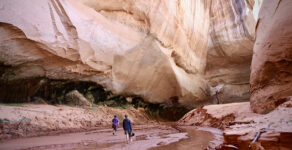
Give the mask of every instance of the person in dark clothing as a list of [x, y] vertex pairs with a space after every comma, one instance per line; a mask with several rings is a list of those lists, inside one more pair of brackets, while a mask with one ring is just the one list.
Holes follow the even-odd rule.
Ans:
[[113, 133], [114, 136], [118, 128], [119, 121], [116, 115], [115, 114], [113, 119], [112, 120], [113, 125], [112, 123]]
[[132, 132], [131, 120], [127, 118], [129, 117], [126, 115], [125, 114], [125, 119], [123, 121], [123, 128], [125, 132], [126, 138], [126, 142], [128, 143], [132, 142], [131, 134]]
[[219, 95], [219, 93], [220, 92], [216, 91], [216, 95], [215, 95], [217, 100], [217, 104], [220, 104]]

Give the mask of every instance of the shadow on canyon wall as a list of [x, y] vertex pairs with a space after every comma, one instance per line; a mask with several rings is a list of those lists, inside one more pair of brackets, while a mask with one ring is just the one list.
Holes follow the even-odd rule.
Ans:
[[[94, 105], [101, 105], [111, 107], [117, 107], [125, 109], [132, 107], [137, 109], [141, 108], [145, 109], [147, 114], [154, 119], [161, 121], [176, 121], [179, 119], [190, 110], [186, 108], [178, 106], [169, 106], [165, 104], [154, 104], [146, 102], [143, 98], [134, 95], [130, 96], [116, 95], [99, 85], [94, 82], [79, 81], [65, 80], [56, 80], [39, 77], [40, 78], [31, 78], [18, 80], [6, 81], [0, 80], [1, 87], [0, 88], [0, 103], [38, 103], [40, 100], [44, 102], [49, 104], [56, 105], [69, 104], [68, 100], [66, 99], [66, 95], [72, 91], [76, 90], [86, 98], [90, 102]], [[174, 96], [171, 100], [175, 105], [175, 101], [179, 101]], [[7, 66], [1, 65], [3, 71]], [[1, 74], [4, 72], [0, 72], [0, 76]]]

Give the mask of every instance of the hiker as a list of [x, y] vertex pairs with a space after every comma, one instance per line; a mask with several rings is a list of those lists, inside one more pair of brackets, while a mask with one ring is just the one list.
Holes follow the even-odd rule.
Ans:
[[128, 143], [132, 142], [132, 137], [131, 139], [132, 133], [132, 128], [130, 118], [129, 120], [127, 115], [125, 115], [125, 119], [123, 121], [123, 128], [125, 132], [126, 136], [126, 142]]
[[220, 104], [219, 95], [219, 93], [220, 92], [216, 91], [216, 95], [215, 95], [217, 100], [217, 104]]
[[115, 114], [113, 119], [112, 120], [113, 125], [112, 123], [113, 132], [113, 134], [114, 136], [116, 132], [118, 127], [119, 121], [116, 115]]
[[219, 94], [223, 92], [223, 88], [225, 86], [222, 84], [220, 84], [214, 87], [210, 87], [210, 90], [214, 92], [211, 93], [216, 92], [214, 93], [217, 103], [217, 104], [221, 104], [222, 102], [220, 99], [220, 95]]

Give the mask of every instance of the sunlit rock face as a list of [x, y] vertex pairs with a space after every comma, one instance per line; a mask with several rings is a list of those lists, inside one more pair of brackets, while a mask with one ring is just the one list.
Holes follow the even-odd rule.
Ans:
[[292, 1], [288, 0], [277, 0], [273, 1], [263, 1], [262, 8], [259, 14], [259, 19], [257, 24], [256, 35], [256, 40], [254, 48], [254, 54], [252, 60], [251, 73], [251, 77], [250, 81], [251, 85], [251, 106], [254, 111], [260, 113], [267, 113], [274, 109], [279, 105], [287, 100], [291, 99], [292, 93], [292, 43], [292, 15], [291, 11], [292, 7]]
[[212, 1], [210, 12], [210, 24], [208, 38], [207, 59], [205, 71], [205, 76], [210, 86], [222, 84], [224, 85], [218, 100], [225, 102], [244, 101], [249, 100], [249, 82], [250, 68], [254, 39], [255, 21], [257, 18], [252, 14], [257, 14], [261, 1], [237, 0], [227, 0], [223, 1]]
[[118, 94], [138, 95], [153, 103], [166, 103], [172, 105], [194, 106], [213, 102], [214, 91], [210, 88], [218, 85], [224, 85], [219, 96], [220, 102], [246, 101], [249, 97], [249, 81], [250, 65], [254, 40], [254, 30], [260, 1], [248, 0], [244, 1], [182, 0], [137, 0], [125, 0], [121, 1], [111, 0], [30, 0], [25, 1], [13, 0], [2, 0], [0, 4], [0, 61], [6, 70], [1, 71], [1, 82], [6, 82], [37, 77], [43, 77], [53, 79], [92, 81], [97, 83]]

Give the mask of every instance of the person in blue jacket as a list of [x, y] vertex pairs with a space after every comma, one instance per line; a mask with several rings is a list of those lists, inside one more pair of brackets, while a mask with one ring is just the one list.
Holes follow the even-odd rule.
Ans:
[[113, 119], [112, 120], [113, 125], [112, 123], [113, 133], [114, 136], [118, 128], [119, 121], [116, 115], [115, 114]]
[[123, 121], [123, 128], [125, 132], [126, 136], [126, 142], [128, 143], [132, 142], [131, 134], [132, 132], [131, 120], [127, 118], [129, 117], [126, 115], [125, 114], [125, 119]]

